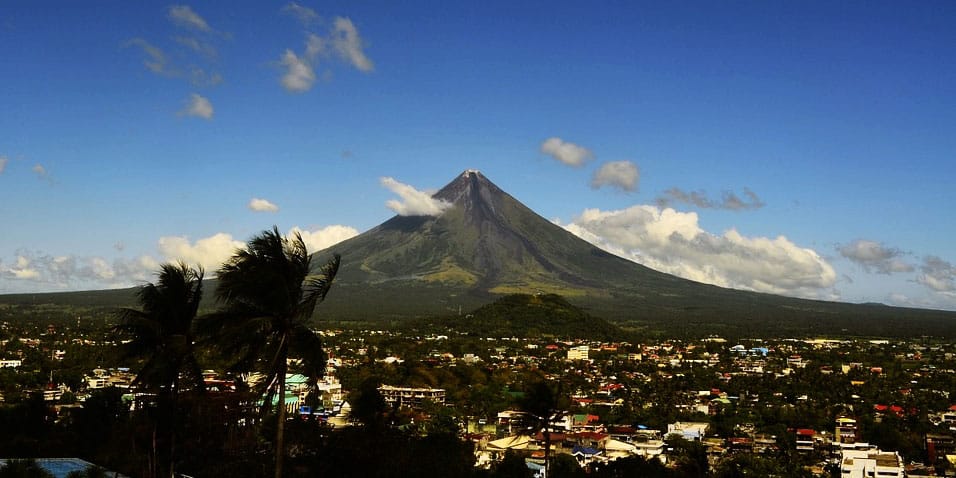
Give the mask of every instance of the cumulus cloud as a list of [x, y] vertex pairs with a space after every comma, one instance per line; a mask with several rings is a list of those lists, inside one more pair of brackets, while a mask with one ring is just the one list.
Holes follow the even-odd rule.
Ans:
[[441, 214], [445, 210], [451, 207], [451, 203], [438, 199], [432, 197], [430, 193], [418, 190], [411, 186], [400, 182], [390, 177], [382, 177], [380, 180], [381, 185], [398, 195], [400, 199], [393, 199], [386, 202], [386, 206], [392, 210], [397, 214], [403, 216], [436, 216]]
[[282, 86], [288, 91], [295, 93], [300, 93], [310, 90], [315, 80], [315, 73], [308, 61], [298, 57], [293, 51], [287, 49], [280, 60], [280, 64], [286, 69], [281, 79]]
[[859, 239], [848, 244], [840, 245], [837, 249], [840, 255], [859, 265], [868, 273], [873, 272], [884, 274], [889, 274], [914, 271], [915, 267], [899, 258], [904, 255], [899, 249], [887, 246], [874, 241]]
[[813, 250], [799, 247], [781, 235], [774, 239], [763, 237], [745, 237], [733, 228], [719, 235], [704, 230], [699, 226], [697, 213], [679, 212], [669, 208], [662, 209], [652, 205], [636, 205], [626, 209], [604, 211], [597, 209], [587, 209], [563, 228], [603, 249], [655, 269], [692, 280], [727, 287], [779, 294], [818, 298], [831, 297], [829, 289], [836, 283], [836, 274], [831, 265]]
[[30, 259], [22, 255], [18, 255], [16, 259], [15, 265], [7, 270], [8, 275], [19, 280], [35, 280], [40, 278], [40, 274], [38, 270], [32, 267]]
[[197, 30], [204, 32], [210, 32], [213, 30], [205, 20], [188, 6], [184, 5], [175, 5], [168, 8], [168, 18], [176, 25], [184, 28]]
[[594, 174], [591, 181], [591, 187], [595, 189], [605, 186], [613, 187], [628, 192], [636, 190], [639, 178], [639, 172], [637, 166], [632, 162], [624, 160], [624, 161], [607, 162], [600, 167]]
[[292, 237], [296, 232], [300, 234], [307, 247], [310, 252], [314, 252], [322, 250], [359, 234], [359, 231], [353, 227], [341, 225], [330, 225], [325, 227], [311, 230], [305, 230], [301, 229], [297, 226], [292, 228], [287, 235]]
[[206, 98], [198, 94], [193, 93], [184, 109], [180, 111], [179, 115], [197, 117], [208, 120], [212, 119], [214, 114], [214, 110], [210, 101]]
[[157, 248], [166, 261], [182, 261], [188, 264], [197, 264], [211, 271], [217, 270], [224, 262], [230, 258], [237, 249], [243, 247], [245, 243], [235, 240], [229, 233], [218, 233], [212, 236], [200, 239], [191, 243], [187, 237], [175, 236], [160, 237]]
[[315, 10], [298, 4], [293, 1], [282, 8], [280, 12], [294, 16], [299, 22], [306, 26], [308, 26], [318, 21], [320, 17]]
[[719, 200], [708, 197], [704, 191], [686, 191], [675, 187], [669, 189], [656, 199], [655, 203], [661, 207], [668, 207], [675, 203], [681, 203], [704, 209], [717, 209], [737, 211], [759, 209], [766, 205], [756, 193], [745, 187], [743, 192], [744, 198], [739, 197], [736, 193], [728, 191], [724, 192]]
[[259, 198], [252, 198], [249, 202], [247, 206], [250, 210], [257, 212], [279, 212], [279, 207], [275, 204], [265, 199]]
[[4, 171], [9, 160], [6, 156], [0, 155], [0, 173], [1, 175]]
[[349, 18], [335, 17], [333, 29], [331, 36], [331, 43], [338, 55], [343, 59], [362, 72], [370, 72], [374, 70], [374, 64], [364, 53], [365, 42], [361, 37], [357, 29]]
[[543, 141], [540, 147], [541, 152], [550, 156], [556, 160], [570, 166], [579, 167], [583, 165], [594, 158], [593, 153], [588, 149], [573, 143], [565, 141], [558, 137], [551, 137]]
[[920, 268], [921, 273], [917, 278], [917, 282], [936, 292], [951, 294], [956, 292], [956, 268], [951, 263], [936, 256], [926, 256]]
[[[102, 257], [82, 257], [71, 255], [62, 255], [58, 256], [30, 251], [19, 251], [14, 266], [0, 269], [0, 279], [6, 279], [10, 282], [0, 283], [0, 288], [7, 290], [32, 291], [47, 290], [58, 290], [127, 287], [146, 280], [159, 266], [156, 260], [148, 256], [143, 256], [133, 259], [116, 259], [112, 262]], [[30, 286], [17, 286], [19, 281], [30, 281]]]

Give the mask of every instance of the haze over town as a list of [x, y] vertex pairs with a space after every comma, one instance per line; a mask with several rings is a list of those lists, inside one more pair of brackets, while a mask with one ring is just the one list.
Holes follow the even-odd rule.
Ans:
[[613, 253], [668, 273], [723, 286], [803, 297], [956, 310], [956, 223], [952, 215], [956, 130], [956, 6], [948, 2], [769, 5], [758, 2], [726, 5], [576, 4], [514, 5], [508, 1], [446, 6], [416, 2], [244, 4], [240, 5], [16, 2], [0, 5], [0, 55], [3, 59], [0, 128], [0, 293], [129, 287], [152, 279], [161, 261], [181, 259], [213, 270], [252, 235], [276, 223], [283, 232], [299, 230], [315, 251], [373, 227], [393, 215], [441, 214], [443, 206], [428, 195], [467, 169], [474, 168], [544, 217]]

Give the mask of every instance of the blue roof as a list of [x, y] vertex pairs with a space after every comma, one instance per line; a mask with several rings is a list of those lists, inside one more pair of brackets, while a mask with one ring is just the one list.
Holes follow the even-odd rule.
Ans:
[[572, 452], [573, 455], [583, 454], [584, 455], [596, 455], [600, 453], [599, 451], [593, 448], [577, 445], [573, 447]]
[[[81, 472], [94, 465], [94, 464], [78, 458], [38, 458], [34, 460], [38, 466], [51, 473], [56, 478], [65, 478], [69, 473], [74, 471]], [[5, 465], [8, 460], [14, 460], [12, 459], [0, 459], [0, 464]], [[124, 475], [115, 475], [119, 477], [126, 478]]]

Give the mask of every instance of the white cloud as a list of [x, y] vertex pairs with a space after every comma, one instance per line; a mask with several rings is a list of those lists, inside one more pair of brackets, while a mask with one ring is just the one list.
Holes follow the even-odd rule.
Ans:
[[636, 205], [623, 210], [602, 211], [597, 209], [587, 209], [564, 228], [603, 249], [660, 271], [697, 281], [721, 286], [762, 292], [818, 298], [831, 296], [830, 288], [836, 283], [836, 273], [829, 263], [813, 250], [799, 247], [783, 236], [773, 239], [762, 237], [746, 237], [732, 229], [718, 235], [705, 231], [699, 226], [697, 213], [679, 212], [669, 208], [663, 209], [649, 205]]
[[31, 267], [31, 263], [30, 259], [18, 254], [15, 266], [12, 267], [7, 270], [8, 275], [19, 280], [35, 280], [40, 278], [40, 274], [38, 270]]
[[570, 142], [567, 142], [558, 137], [551, 137], [542, 142], [540, 149], [542, 153], [550, 155], [553, 158], [567, 165], [577, 167], [583, 166], [587, 162], [594, 158], [593, 153], [588, 149]]
[[287, 49], [280, 60], [281, 65], [285, 67], [286, 71], [281, 80], [282, 86], [288, 91], [298, 93], [308, 91], [312, 86], [316, 77], [311, 65], [306, 61], [300, 58], [291, 50]]
[[212, 236], [200, 239], [192, 243], [185, 237], [173, 236], [161, 237], [158, 242], [158, 249], [165, 261], [182, 261], [188, 264], [197, 264], [211, 271], [217, 270], [227, 260], [231, 257], [238, 248], [244, 247], [244, 243], [237, 241], [228, 233], [218, 233]]
[[248, 204], [248, 208], [253, 211], [258, 212], [279, 212], [279, 207], [275, 204], [265, 199], [259, 198], [252, 198]]
[[6, 156], [0, 155], [0, 173], [1, 175], [4, 171], [9, 161], [9, 160]]
[[316, 22], [319, 20], [319, 15], [312, 9], [298, 4], [294, 2], [291, 2], [283, 7], [280, 12], [289, 14], [295, 17], [301, 23], [306, 26]]
[[359, 234], [359, 231], [353, 227], [341, 225], [331, 225], [322, 228], [311, 230], [302, 230], [297, 226], [292, 228], [287, 235], [292, 237], [296, 232], [300, 234], [310, 253], [322, 250]]
[[605, 186], [611, 186], [629, 192], [633, 191], [637, 188], [639, 177], [639, 172], [637, 166], [632, 162], [624, 160], [624, 161], [607, 162], [600, 167], [593, 175], [591, 183], [591, 187], [595, 189]]
[[409, 185], [397, 181], [390, 177], [382, 177], [380, 180], [381, 185], [385, 187], [400, 197], [400, 200], [393, 199], [386, 202], [386, 206], [392, 210], [397, 214], [403, 216], [436, 216], [441, 214], [445, 210], [449, 208], [452, 204], [442, 200], [434, 198], [428, 192], [420, 191]]
[[179, 112], [180, 115], [196, 117], [202, 118], [208, 120], [212, 120], [214, 113], [214, 109], [210, 101], [206, 98], [193, 92], [185, 108]]
[[365, 45], [364, 41], [359, 34], [357, 29], [349, 18], [335, 17], [333, 29], [331, 36], [331, 42], [338, 55], [356, 68], [363, 72], [370, 72], [374, 70], [374, 64], [365, 54], [363, 50]]
[[885, 246], [874, 241], [859, 239], [848, 244], [839, 246], [837, 250], [842, 256], [859, 265], [868, 273], [874, 271], [881, 274], [888, 274], [904, 272], [911, 272], [915, 270], [914, 266], [899, 259], [904, 254], [899, 249]]
[[182, 5], [169, 6], [168, 13], [169, 19], [175, 24], [181, 27], [198, 30], [204, 32], [210, 32], [212, 29], [205, 20], [188, 6]]

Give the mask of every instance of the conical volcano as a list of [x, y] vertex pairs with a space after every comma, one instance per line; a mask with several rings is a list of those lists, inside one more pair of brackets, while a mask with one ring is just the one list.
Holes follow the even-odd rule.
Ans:
[[643, 296], [642, 287], [653, 284], [655, 289], [666, 288], [672, 296], [686, 286], [716, 289], [661, 273], [603, 251], [540, 216], [501, 189], [476, 170], [467, 170], [432, 196], [447, 206], [442, 213], [434, 216], [395, 216], [371, 230], [316, 254], [321, 258], [334, 251], [342, 254], [342, 264], [336, 286], [343, 289], [362, 289], [364, 298], [353, 297], [350, 290], [337, 295], [374, 306], [370, 309], [359, 304], [345, 305], [342, 300], [331, 300], [331, 309], [366, 310], [362, 315], [379, 313], [387, 315], [424, 315], [457, 310], [459, 306], [467, 308], [486, 302], [497, 294], [514, 293], [556, 293], [580, 301], [604, 300], [620, 294], [636, 298]]

